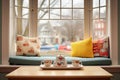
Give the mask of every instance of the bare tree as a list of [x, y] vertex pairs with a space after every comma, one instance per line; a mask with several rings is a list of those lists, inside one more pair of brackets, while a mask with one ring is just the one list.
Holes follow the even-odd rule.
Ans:
[[[27, 13], [23, 15], [22, 15], [23, 9], [22, 5], [23, 7], [23, 2], [25, 1], [21, 0], [16, 0], [18, 5], [17, 8], [18, 15], [17, 16], [17, 20], [16, 18], [17, 22], [17, 34], [20, 34], [25, 33], [22, 35], [28, 35], [29, 33], [29, 22], [28, 20], [28, 24], [25, 28], [24, 26], [25, 30], [23, 33], [22, 29], [22, 20], [23, 20], [22, 16], [28, 15], [30, 14], [28, 13]], [[44, 6], [45, 2], [47, 2], [47, 0], [41, 0], [40, 4], [38, 5], [40, 5], [38, 9], [38, 13], [39, 11], [44, 13], [40, 15], [39, 19], [42, 19], [49, 11], [47, 8], [46, 10], [41, 8]], [[52, 8], [57, 2], [57, 0], [50, 0], [50, 4]], [[46, 6], [49, 7], [49, 5]]]
[[60, 32], [64, 35], [68, 37], [66, 38], [70, 41], [76, 41], [78, 37], [80, 39], [81, 39], [83, 34], [83, 30], [82, 32], [83, 28], [83, 23], [78, 20], [79, 21], [70, 20], [66, 20], [68, 21], [64, 21], [63, 24], [64, 29], [65, 27], [64, 31]]
[[[80, 15], [81, 13], [81, 12], [76, 10], [76, 11], [73, 12], [76, 18], [77, 15], [78, 20], [69, 20], [63, 21], [62, 26], [65, 28], [63, 32], [62, 30], [62, 34], [67, 36], [68, 40], [71, 41], [75, 41], [79, 39], [79, 40], [83, 39], [83, 33], [84, 29], [83, 31], [84, 23], [83, 21], [85, 21], [81, 18], [84, 16]], [[80, 21], [80, 19], [81, 19], [81, 20]]]
[[[83, 35], [83, 22], [79, 20], [74, 20], [70, 19], [72, 20], [66, 20], [62, 21], [61, 26], [62, 26], [64, 27], [61, 27], [65, 29], [61, 29], [61, 34], [65, 35], [68, 39], [68, 40], [72, 41], [77, 40], [77, 37], [80, 37], [79, 39], [83, 38], [81, 36]], [[37, 5], [40, 5], [38, 9], [38, 12], [42, 12], [44, 14], [40, 14], [39, 19], [40, 21], [47, 13], [48, 15], [49, 10], [46, 8], [46, 9], [42, 7], [53, 7], [54, 7], [58, 1], [59, 0], [50, 0], [49, 4], [51, 5], [46, 5], [44, 4], [48, 1], [46, 0], [39, 0], [41, 1], [40, 4]], [[73, 14], [76, 16], [72, 16], [80, 19], [83, 17], [79, 14], [82, 13], [76, 10], [74, 10]], [[29, 30], [29, 20], [28, 23], [27, 27], [24, 28], [26, 28], [24, 33], [25, 34], [23, 35], [28, 34]], [[63, 15], [52, 13], [50, 13], [57, 16], [61, 16], [66, 18], [67, 17], [72, 17], [68, 15]], [[21, 3], [23, 4], [23, 0]], [[23, 15], [27, 15], [29, 14], [25, 14]], [[54, 10], [53, 8], [52, 10]]]

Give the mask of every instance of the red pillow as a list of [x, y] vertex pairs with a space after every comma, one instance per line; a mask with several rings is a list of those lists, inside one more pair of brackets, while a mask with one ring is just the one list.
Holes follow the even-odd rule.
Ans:
[[94, 56], [101, 56], [108, 57], [109, 55], [109, 44], [108, 37], [106, 38], [104, 38], [96, 40], [93, 41], [93, 50]]

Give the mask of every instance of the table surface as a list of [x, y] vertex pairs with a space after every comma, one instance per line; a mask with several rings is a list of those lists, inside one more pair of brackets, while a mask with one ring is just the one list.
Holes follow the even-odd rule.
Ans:
[[27, 77], [31, 78], [29, 77], [33, 78], [34, 77], [40, 78], [38, 77], [42, 78], [49, 77], [47, 78], [51, 77], [49, 78], [57, 77], [55, 78], [60, 77], [69, 77], [74, 78], [74, 77], [78, 78], [76, 77], [80, 78], [79, 77], [83, 78], [88, 77], [97, 78], [101, 78], [99, 77], [104, 78], [102, 77], [108, 78], [112, 77], [112, 74], [111, 74], [100, 67], [98, 66], [84, 66], [82, 70], [43, 70], [39, 67], [41, 66], [21, 66], [21, 67], [17, 69], [6, 75], [7, 78], [16, 78]]

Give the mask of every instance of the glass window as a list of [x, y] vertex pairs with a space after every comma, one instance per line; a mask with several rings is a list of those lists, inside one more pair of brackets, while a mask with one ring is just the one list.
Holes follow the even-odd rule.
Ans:
[[93, 19], [98, 19], [99, 17], [99, 8], [95, 8], [94, 10], [93, 8]]
[[[23, 0], [23, 8], [24, 7], [30, 8], [29, 7], [29, 0]], [[21, 0], [21, 1], [22, 1], [22, 0]]]
[[29, 13], [29, 9], [23, 8], [22, 9], [22, 17], [24, 18], [28, 18]]
[[[106, 10], [107, 12], [106, 8], [107, 8], [106, 4], [106, 0], [93, 0], [93, 32], [92, 30], [93, 34], [93, 38], [95, 39], [99, 39], [103, 37], [107, 36], [107, 25], [106, 27], [107, 21], [106, 22], [107, 19], [106, 14], [107, 16]], [[99, 5], [97, 6], [94, 5]], [[95, 2], [94, 3], [94, 1], [95, 1]], [[97, 2], [96, 3], [96, 1], [97, 1]]]
[[50, 9], [50, 19], [60, 19], [60, 9]]
[[84, 8], [84, 3], [83, 5], [84, 1], [85, 0], [73, 0], [73, 8]]
[[99, 7], [99, 0], [93, 0], [93, 8], [98, 7]]
[[100, 18], [106, 18], [106, 7], [101, 7], [100, 10]]
[[105, 19], [102, 19], [98, 20], [93, 20], [93, 25], [94, 23], [93, 27], [94, 25], [93, 30], [95, 30], [93, 34], [94, 39], [99, 39], [105, 36], [106, 36], [107, 32], [106, 31], [106, 20]]
[[48, 8], [49, 6], [49, 0], [38, 0], [38, 6], [39, 10], [41, 8]]
[[[50, 50], [65, 50], [69, 51], [71, 50], [70, 47], [70, 43], [73, 41], [78, 41], [83, 39], [84, 35], [84, 0], [50, 0], [47, 2], [51, 4], [47, 7], [45, 8], [44, 6], [44, 9], [47, 9], [49, 8], [49, 11], [50, 13], [47, 12], [45, 13], [42, 8], [40, 10], [38, 7], [39, 11], [42, 11], [42, 13], [39, 13], [38, 16], [41, 15], [46, 16], [44, 15], [42, 14], [46, 14], [50, 15], [48, 16], [49, 18], [47, 19], [43, 18], [39, 18], [38, 23], [38, 36], [40, 37], [41, 47], [47, 46], [48, 48], [48, 46], [52, 49]], [[42, 52], [42, 47], [41, 50]], [[38, 4], [39, 6], [39, 3]], [[54, 49], [53, 48], [54, 46]]]
[[49, 10], [47, 9], [42, 9], [38, 10], [38, 19], [49, 19]]
[[60, 8], [60, 0], [50, 0], [50, 4], [51, 2], [50, 7], [53, 8]]
[[100, 6], [106, 6], [106, 0], [100, 0]]
[[[70, 45], [71, 42], [76, 41], [83, 40], [86, 34], [84, 31], [88, 30], [89, 32], [87, 33], [91, 36], [92, 35], [88, 33], [91, 32], [94, 39], [98, 39], [107, 35], [107, 25], [106, 27], [107, 21], [107, 0], [14, 0], [15, 2], [15, 15], [16, 25], [18, 29], [17, 31], [22, 34], [25, 35], [29, 33], [29, 21], [31, 21], [33, 17], [37, 17], [33, 19], [36, 21], [37, 18], [37, 22], [33, 24], [31, 24], [33, 27], [37, 25], [37, 34], [40, 39], [40, 43], [41, 47], [50, 47], [49, 50], [64, 50], [69, 51], [71, 50]], [[30, 1], [34, 1], [38, 3], [35, 8], [35, 6], [34, 4], [30, 3]], [[36, 10], [37, 7], [37, 13], [33, 13], [35, 14], [31, 13]], [[33, 10], [32, 12], [30, 9], [31, 7]], [[87, 28], [85, 24], [89, 24], [87, 26]], [[88, 12], [88, 14], [84, 13], [87, 12]], [[46, 51], [48, 50], [47, 48]]]
[[62, 14], [61, 15], [62, 19], [72, 19], [72, 9], [62, 9], [61, 12]]
[[61, 7], [64, 8], [71, 8], [72, 6], [72, 0], [62, 0], [61, 3]]
[[15, 20], [16, 23], [17, 31], [17, 34], [25, 35], [28, 36], [29, 32], [29, 0], [15, 0], [15, 14], [17, 15], [14, 15], [15, 17], [16, 22]]
[[[55, 44], [56, 44], [62, 47], [62, 46], [66, 47], [65, 49], [68, 50], [70, 50], [66, 48], [68, 47], [66, 46], [70, 46], [70, 42], [73, 41], [78, 41], [83, 39], [84, 33], [83, 28], [84, 30], [84, 20], [41, 20], [37, 23], [39, 24], [38, 28], [39, 32], [37, 33], [41, 36], [39, 36], [41, 40], [41, 44], [43, 44], [40, 46], [44, 46], [46, 45], [50, 46], [51, 45], [55, 46]], [[44, 32], [47, 34], [43, 35], [41, 34]], [[43, 38], [45, 38], [45, 40], [47, 40], [47, 42], [45, 41], [44, 40]], [[65, 50], [61, 48], [61, 49], [58, 50]], [[48, 31], [49, 33], [48, 35], [47, 33]], [[79, 33], [81, 34], [78, 34]], [[49, 40], [50, 39], [52, 40]]]
[[84, 19], [84, 9], [73, 9], [73, 19]]
[[19, 6], [29, 8], [29, 0], [15, 0], [15, 6]]

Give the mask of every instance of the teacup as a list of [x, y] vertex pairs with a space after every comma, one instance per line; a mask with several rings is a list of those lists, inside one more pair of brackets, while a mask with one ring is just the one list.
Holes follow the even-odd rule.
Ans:
[[72, 60], [72, 65], [75, 67], [79, 67], [80, 63], [80, 61], [78, 60]]
[[50, 67], [52, 64], [52, 60], [43, 60], [42, 63], [45, 67]]

